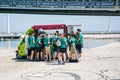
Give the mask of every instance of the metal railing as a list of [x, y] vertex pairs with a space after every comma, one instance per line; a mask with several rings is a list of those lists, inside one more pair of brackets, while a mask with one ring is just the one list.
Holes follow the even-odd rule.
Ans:
[[119, 1], [115, 0], [117, 1], [111, 0], [100, 0], [102, 1], [96, 0], [0, 0], [0, 7], [19, 7], [23, 8], [24, 7], [31, 7], [35, 8], [44, 7], [48, 8], [53, 7], [64, 8], [73, 7], [73, 8], [77, 7], [92, 8], [113, 8], [118, 7], [119, 9], [120, 5], [120, 1], [118, 0]]

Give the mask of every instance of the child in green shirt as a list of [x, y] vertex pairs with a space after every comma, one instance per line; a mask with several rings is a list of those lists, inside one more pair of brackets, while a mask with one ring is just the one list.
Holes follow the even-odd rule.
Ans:
[[49, 34], [46, 34], [45, 40], [44, 41], [45, 47], [46, 57], [48, 61], [48, 57], [49, 55], [49, 60], [51, 63], [51, 59], [50, 48], [50, 39]]

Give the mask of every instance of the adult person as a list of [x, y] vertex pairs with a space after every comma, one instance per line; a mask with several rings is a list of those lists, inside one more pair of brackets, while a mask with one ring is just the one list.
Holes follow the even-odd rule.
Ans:
[[[61, 45], [60, 47], [60, 51], [58, 55], [58, 64], [62, 64], [60, 63], [65, 64], [66, 60], [66, 56], [67, 48], [67, 37], [66, 39], [65, 34], [62, 34], [61, 37], [60, 41]], [[63, 60], [62, 61], [62, 59], [63, 59]]]
[[60, 42], [61, 34], [59, 34], [59, 31], [56, 31], [56, 34], [58, 38], [57, 39], [56, 43], [57, 49], [57, 54], [59, 52], [61, 44]]
[[74, 35], [73, 37], [76, 37], [75, 36], [74, 32], [75, 31], [71, 31], [67, 36], [68, 40], [68, 45], [67, 50], [68, 58], [69, 60], [72, 56], [70, 52], [71, 50], [71, 45], [72, 45], [70, 41], [72, 41], [70, 39], [72, 38], [72, 35]]
[[31, 35], [31, 33], [29, 33], [29, 34], [25, 36], [25, 47], [27, 55], [27, 60], [30, 60], [31, 53], [29, 43], [29, 39]]
[[35, 36], [34, 32], [33, 32], [29, 39], [29, 47], [30, 45], [31, 55], [30, 60], [33, 60], [33, 58], [35, 54], [35, 38], [34, 34]]
[[75, 59], [75, 55], [76, 49], [75, 51], [76, 47], [75, 49], [76, 40], [74, 36], [74, 34], [69, 35], [71, 36], [69, 40], [70, 48], [70, 55], [69, 59]]
[[58, 38], [57, 33], [55, 33], [52, 39], [53, 46], [54, 52], [53, 56], [54, 60], [54, 62], [57, 56], [57, 48], [58, 48], [56, 43]]
[[57, 53], [57, 58], [58, 56], [59, 51], [60, 53], [61, 41], [60, 43], [61, 35], [62, 34], [57, 35], [58, 37], [56, 43], [57, 51], [56, 49]]
[[43, 56], [43, 60], [44, 60], [45, 54], [45, 42], [44, 44], [45, 40], [45, 36], [43, 34], [41, 37], [41, 45], [42, 43], [41, 47]]
[[77, 42], [76, 47], [78, 53], [79, 59], [81, 57], [83, 45], [83, 34], [81, 33], [81, 29], [77, 29], [77, 36], [76, 34], [77, 38]]
[[[49, 34], [46, 33], [45, 42], [44, 40], [45, 46], [46, 58], [47, 60], [51, 62], [51, 58], [50, 49], [50, 39]], [[48, 59], [48, 57], [49, 57], [49, 58]]]
[[36, 45], [37, 55], [36, 59], [37, 57], [37, 60], [42, 60], [43, 58], [42, 47], [41, 38], [39, 34], [38, 37], [36, 39]]

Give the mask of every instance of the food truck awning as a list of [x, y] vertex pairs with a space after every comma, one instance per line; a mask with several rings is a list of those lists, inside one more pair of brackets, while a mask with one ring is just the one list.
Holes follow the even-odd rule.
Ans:
[[41, 29], [45, 30], [58, 29], [66, 29], [66, 25], [64, 24], [55, 24], [51, 25], [35, 25], [32, 27], [34, 30]]

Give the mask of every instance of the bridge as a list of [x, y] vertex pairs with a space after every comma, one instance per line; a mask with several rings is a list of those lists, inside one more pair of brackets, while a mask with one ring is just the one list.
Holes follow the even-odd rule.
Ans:
[[115, 16], [120, 16], [120, 0], [0, 0], [0, 13], [15, 13], [32, 14], [46, 14], [63, 15], [94, 15]]

